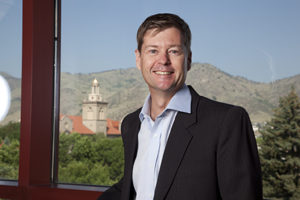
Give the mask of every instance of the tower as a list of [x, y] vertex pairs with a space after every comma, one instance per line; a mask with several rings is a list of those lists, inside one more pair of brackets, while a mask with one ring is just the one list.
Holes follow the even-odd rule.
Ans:
[[82, 106], [82, 120], [84, 125], [91, 130], [96, 133], [104, 133], [106, 136], [106, 127], [107, 121], [106, 123], [107, 102], [104, 102], [100, 93], [100, 89], [98, 81], [95, 78], [92, 83], [91, 92], [88, 96], [88, 100], [84, 100]]

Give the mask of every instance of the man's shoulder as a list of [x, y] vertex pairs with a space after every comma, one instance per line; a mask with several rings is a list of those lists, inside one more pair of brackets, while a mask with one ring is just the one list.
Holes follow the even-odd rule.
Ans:
[[223, 115], [221, 114], [228, 115], [228, 114], [230, 115], [234, 114], [235, 115], [248, 115], [247, 111], [243, 107], [236, 105], [231, 104], [217, 101], [213, 100], [210, 99], [205, 97], [201, 97], [200, 104], [198, 111], [201, 112], [207, 111], [208, 112], [213, 113], [217, 115]]
[[192, 89], [190, 89], [192, 96], [192, 101], [196, 101], [198, 105], [194, 106], [194, 110], [197, 106], [197, 109], [196, 110], [200, 113], [206, 113], [206, 114], [210, 113], [216, 115], [220, 115], [225, 114], [229, 112], [231, 113], [232, 112], [238, 114], [246, 114], [247, 116], [247, 111], [242, 107], [240, 106], [227, 103], [214, 100], [208, 98], [200, 95], [192, 88], [190, 87]]
[[128, 141], [126, 138], [132, 138], [136, 132], [136, 131], [140, 124], [139, 114], [141, 110], [141, 108], [140, 108], [135, 111], [131, 113], [126, 115], [122, 121], [121, 124], [121, 132], [123, 140], [123, 142]]
[[122, 125], [126, 124], [139, 123], [139, 115], [140, 113], [142, 108], [140, 108], [138, 109], [133, 112], [126, 115], [122, 121]]

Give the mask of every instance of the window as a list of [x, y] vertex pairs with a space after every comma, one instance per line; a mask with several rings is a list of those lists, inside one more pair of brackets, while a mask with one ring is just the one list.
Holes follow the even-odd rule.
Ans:
[[[106, 52], [106, 48], [111, 42], [101, 34], [108, 35], [111, 24], [105, 20], [98, 20], [110, 17], [111, 13], [107, 12], [103, 2], [95, 1], [90, 1], [88, 4], [84, 1], [62, 1], [62, 40], [60, 94], [60, 124], [66, 119], [70, 119], [69, 128], [60, 131], [59, 143], [58, 182], [61, 183], [104, 185], [108, 186], [114, 184], [122, 177], [123, 171], [123, 148], [119, 126], [123, 115], [116, 116], [111, 111], [117, 105], [111, 101], [115, 99], [110, 96], [116, 95], [119, 91], [112, 89], [110, 84], [116, 85], [109, 79], [115, 79], [113, 76], [103, 72], [109, 69], [104, 63], [109, 61], [104, 54], [105, 53], [111, 56], [112, 52]], [[117, 49], [114, 52], [120, 55], [122, 52]], [[113, 59], [110, 64], [117, 65]], [[78, 15], [80, 12], [89, 14]], [[128, 52], [134, 50], [132, 49], [127, 49]], [[121, 47], [124, 51], [125, 47]]]
[[[54, 60], [55, 34], [54, 30], [55, 18], [55, 5], [59, 2], [52, 0], [37, 1], [29, 0], [23, 0], [23, 7], [22, 59], [22, 82], [21, 107], [20, 142], [20, 164], [18, 181], [14, 181], [0, 180], [0, 198], [11, 199], [96, 199], [102, 189], [98, 187], [91, 187], [59, 185], [55, 184], [55, 176], [52, 169], [52, 144], [53, 122], [54, 80]], [[9, 3], [13, 1], [5, 1], [5, 3]], [[1, 35], [3, 30], [1, 26]], [[3, 8], [1, 4], [0, 9]]]
[[[118, 137], [119, 125], [125, 115], [142, 106], [148, 91], [147, 87], [135, 65], [134, 49], [136, 48], [135, 34], [140, 23], [149, 15], [160, 12], [172, 12], [180, 15], [188, 22], [192, 31], [193, 39], [192, 43], [193, 63], [191, 70], [187, 75], [187, 84], [191, 84], [200, 94], [212, 99], [245, 107], [250, 115], [257, 138], [261, 137], [258, 129], [272, 116], [272, 109], [277, 103], [279, 96], [284, 95], [284, 88], [280, 92], [276, 87], [290, 87], [290, 84], [273, 83], [274, 80], [298, 73], [292, 65], [299, 66], [295, 55], [292, 60], [286, 52], [292, 55], [300, 51], [299, 47], [295, 48], [295, 41], [299, 41], [292, 27], [300, 27], [292, 15], [296, 15], [298, 6], [287, 5], [286, 3], [227, 3], [213, 3], [173, 1], [116, 1], [111, 2], [95, 1], [74, 1], [62, 0], [62, 35], [60, 112], [61, 116], [66, 116], [73, 122], [72, 129], [69, 135], [60, 133], [60, 143], [58, 181], [65, 183], [110, 185], [117, 181], [120, 176], [122, 165], [118, 162], [122, 160], [121, 143]], [[293, 60], [293, 64], [288, 66], [289, 73], [276, 73], [276, 67], [278, 72], [285, 68], [288, 61]], [[275, 11], [282, 7], [289, 7], [292, 11], [284, 14]], [[291, 35], [292, 41], [281, 35]], [[288, 48], [294, 48], [293, 52]]]
[[[182, 16], [190, 24], [193, 34], [192, 48], [194, 65], [188, 75], [188, 83], [192, 84], [203, 95], [213, 99], [245, 106], [249, 112], [253, 122], [263, 122], [270, 117], [270, 110], [277, 102], [278, 97], [288, 92], [281, 84], [299, 81], [296, 77], [274, 82], [277, 78], [283, 78], [298, 74], [300, 68], [289, 66], [298, 66], [296, 51], [300, 53], [298, 16], [299, 5], [291, 3], [261, 3], [233, 4], [229, 3], [207, 4], [188, 4], [181, 1], [152, 3], [136, 1], [133, 6], [126, 1], [115, 2], [91, 1], [62, 1], [62, 53], [60, 53], [60, 34], [54, 30], [56, 12], [58, 15], [56, 27], [60, 28], [60, 6], [60, 1], [50, 0], [37, 1], [33, 0], [0, 1], [0, 64], [1, 76], [11, 83], [4, 69], [12, 69], [17, 71], [7, 73], [20, 80], [18, 84], [10, 86], [12, 96], [9, 113], [3, 120], [0, 129], [10, 120], [11, 112], [20, 115], [20, 129], [13, 124], [13, 128], [20, 131], [19, 169], [16, 173], [0, 175], [0, 198], [11, 199], [95, 199], [106, 188], [97, 185], [110, 185], [118, 180], [122, 163], [115, 165], [116, 161], [114, 157], [107, 157], [101, 154], [122, 154], [122, 148], [110, 148], [108, 152], [105, 145], [120, 147], [119, 126], [124, 116], [141, 105], [148, 91], [134, 62], [135, 36], [137, 27], [147, 15], [159, 12], [173, 12]], [[87, 177], [87, 172], [80, 170], [86, 167], [83, 163], [93, 158], [93, 163], [88, 166], [92, 173], [88, 175], [97, 179], [82, 179]], [[21, 67], [21, 30], [21, 13], [23, 17], [22, 50], [22, 71]], [[55, 158], [59, 152], [68, 155], [58, 162]], [[56, 69], [61, 57], [61, 77]], [[288, 12], [275, 12], [277, 8], [288, 8]], [[82, 158], [86, 155], [93, 155], [86, 160], [77, 160], [73, 157]], [[68, 176], [73, 177], [75, 172], [81, 178], [68, 180]], [[70, 170], [70, 160], [79, 162]], [[18, 19], [13, 23], [6, 23], [6, 19]], [[2, 168], [4, 162], [0, 159], [0, 171], [8, 168]], [[256, 83], [234, 75], [245, 76]], [[0, 142], [6, 145], [8, 140], [1, 138]], [[11, 89], [20, 84], [18, 91]], [[3, 8], [8, 12], [3, 18]], [[217, 66], [210, 65], [196, 62], [206, 62]], [[93, 184], [98, 186], [87, 186], [81, 184]], [[100, 37], [94, 37], [91, 32], [95, 33]], [[229, 15], [238, 13], [240, 17]], [[113, 174], [108, 179], [106, 174]], [[21, 10], [21, 1], [23, 5], [23, 13]], [[82, 126], [77, 127], [79, 120]], [[244, 11], [241, 16], [238, 11]], [[239, 66], [233, 70], [233, 65]], [[81, 145], [75, 145], [78, 140]], [[94, 151], [84, 151], [90, 148]], [[256, 51], [256, 47], [263, 49]], [[78, 134], [73, 132], [78, 129]]]
[[0, 105], [0, 179], [14, 180], [18, 180], [19, 156], [20, 121], [21, 99], [21, 46], [22, 42], [21, 38], [22, 34], [22, 1], [0, 1], [0, 45]]

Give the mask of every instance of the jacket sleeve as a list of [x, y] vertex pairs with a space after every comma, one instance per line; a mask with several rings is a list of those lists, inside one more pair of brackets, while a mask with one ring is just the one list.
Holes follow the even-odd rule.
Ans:
[[121, 198], [121, 191], [123, 179], [123, 177], [120, 181], [112, 186], [107, 190], [101, 194], [97, 200], [120, 200]]
[[232, 107], [226, 114], [220, 127], [221, 131], [221, 134], [218, 141], [217, 150], [217, 173], [220, 192], [223, 200], [237, 200], [241, 199], [246, 200], [262, 200], [262, 190], [261, 171], [256, 142], [249, 117], [246, 111], [240, 107]]
[[[131, 148], [133, 142], [132, 141], [134, 137], [132, 137], [132, 133], [134, 129], [135, 125], [132, 125], [132, 122], [139, 122], [138, 114], [140, 111], [140, 109], [134, 113], [127, 115], [124, 119], [121, 126], [121, 133], [123, 141], [124, 151], [124, 175], [122, 179], [103, 193], [101, 195], [98, 199], [99, 200], [120, 200], [122, 196], [122, 198], [127, 198], [127, 194], [129, 199], [131, 196], [129, 195], [134, 195], [134, 190], [132, 185], [130, 185], [131, 181], [131, 174], [132, 168], [130, 167], [126, 167], [128, 162], [128, 149]], [[138, 125], [140, 123], [133, 123]]]

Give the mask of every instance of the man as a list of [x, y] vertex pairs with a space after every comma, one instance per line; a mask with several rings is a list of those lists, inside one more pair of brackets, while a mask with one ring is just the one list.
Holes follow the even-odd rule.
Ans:
[[188, 25], [179, 17], [173, 14], [157, 14], [147, 18], [139, 28], [137, 35], [138, 48], [135, 52], [136, 58], [136, 64], [149, 88], [150, 93], [145, 102], [143, 107], [135, 112], [128, 115], [123, 121], [121, 130], [124, 144], [125, 161], [124, 176], [120, 181], [105, 192], [99, 199], [104, 200], [127, 200], [131, 199], [142, 200], [192, 200], [196, 199], [211, 200], [257, 200], [262, 198], [261, 172], [256, 143], [248, 115], [243, 108], [216, 102], [200, 96], [192, 88], [185, 85], [186, 76], [191, 67], [191, 33]]

